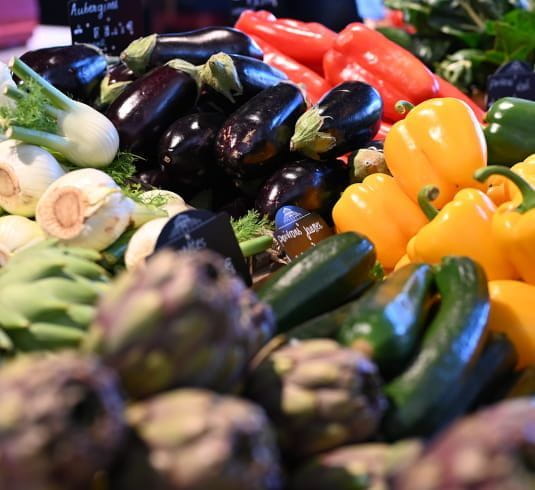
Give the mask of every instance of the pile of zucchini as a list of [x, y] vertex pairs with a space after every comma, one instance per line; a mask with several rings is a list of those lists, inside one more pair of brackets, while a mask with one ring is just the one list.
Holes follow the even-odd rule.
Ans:
[[487, 280], [482, 267], [467, 257], [445, 257], [437, 267], [426, 264], [410, 264], [394, 272], [385, 279], [374, 280], [375, 249], [366, 238], [353, 233], [345, 233], [328, 238], [274, 275], [258, 289], [259, 296], [271, 305], [278, 320], [279, 334], [259, 355], [257, 362], [282, 345], [291, 341], [315, 338], [332, 338], [344, 345], [367, 353], [379, 368], [385, 382], [384, 390], [389, 399], [389, 408], [384, 419], [381, 436], [389, 440], [417, 436], [430, 437], [458, 417], [496, 396], [497, 391], [512, 378], [517, 360], [514, 346], [505, 335], [490, 333], [487, 327], [490, 310]]

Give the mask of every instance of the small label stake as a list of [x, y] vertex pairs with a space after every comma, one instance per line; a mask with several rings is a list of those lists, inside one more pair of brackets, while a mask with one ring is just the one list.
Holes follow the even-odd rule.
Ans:
[[201, 210], [192, 210], [181, 213], [170, 220], [160, 234], [154, 251], [164, 248], [171, 248], [177, 250], [201, 250], [208, 249], [218, 253], [224, 258], [226, 268], [232, 273], [239, 275], [250, 286], [252, 282], [248, 267], [233, 230], [228, 213], [215, 214], [209, 211]]

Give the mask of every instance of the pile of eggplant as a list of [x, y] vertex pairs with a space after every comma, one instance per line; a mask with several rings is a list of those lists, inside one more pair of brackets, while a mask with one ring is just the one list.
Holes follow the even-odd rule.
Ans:
[[224, 210], [235, 216], [240, 216], [253, 207], [272, 218], [280, 206], [292, 204], [319, 213], [329, 221], [332, 207], [350, 180], [348, 167], [340, 157], [369, 145], [379, 129], [383, 108], [381, 97], [375, 89], [361, 82], [345, 82], [332, 89], [314, 107], [310, 107], [303, 89], [289, 81], [285, 74], [262, 61], [263, 55], [255, 41], [235, 28], [211, 27], [184, 33], [147, 36], [132, 43], [123, 53], [120, 60], [109, 60], [93, 46], [78, 45], [44, 49], [27, 53], [21, 58], [55, 86], [76, 99], [92, 105], [105, 114], [117, 128], [123, 150], [140, 156], [137, 166], [139, 182], [179, 193], [186, 199], [217, 211]]

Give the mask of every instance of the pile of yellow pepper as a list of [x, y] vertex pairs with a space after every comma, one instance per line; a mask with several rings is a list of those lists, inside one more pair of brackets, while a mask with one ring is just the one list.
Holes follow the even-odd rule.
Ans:
[[482, 128], [471, 109], [463, 102], [456, 99], [444, 98], [429, 100], [410, 110], [406, 118], [394, 125], [385, 140], [384, 151], [387, 165], [392, 175], [374, 174], [347, 188], [333, 210], [333, 218], [337, 232], [355, 231], [366, 235], [375, 243], [379, 260], [386, 270], [393, 270], [412, 262], [439, 263], [442, 257], [450, 255], [468, 256], [483, 266], [489, 280], [489, 291], [492, 302], [490, 326], [493, 330], [506, 333], [518, 349], [520, 368], [535, 362], [535, 154], [512, 168], [487, 166], [487, 148]]

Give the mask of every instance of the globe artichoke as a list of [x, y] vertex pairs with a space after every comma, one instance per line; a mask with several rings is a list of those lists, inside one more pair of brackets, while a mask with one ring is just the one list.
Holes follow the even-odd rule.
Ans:
[[403, 441], [392, 446], [377, 443], [348, 446], [320, 455], [295, 473], [291, 481], [290, 490], [387, 490], [390, 478], [417, 458], [423, 449], [419, 441]]
[[241, 280], [227, 271], [223, 260], [212, 252], [206, 251], [179, 252], [162, 251], [149, 260], [146, 267], [123, 275], [100, 304], [87, 346], [90, 351], [98, 352], [106, 363], [118, 372], [129, 395], [139, 399], [174, 387], [202, 387], [224, 392], [233, 390], [241, 380], [249, 360], [274, 331], [274, 320], [270, 309], [258, 301]]
[[0, 488], [7, 490], [80, 490], [86, 487], [97, 472], [105, 470], [121, 446], [125, 430], [122, 402], [114, 374], [91, 359], [82, 359], [79, 355], [64, 353], [44, 358], [37, 354], [24, 356], [8, 364], [0, 370], [0, 392], [2, 396], [0, 404]]
[[184, 389], [168, 393], [131, 406], [127, 412], [129, 421], [147, 449], [147, 457], [143, 466], [139, 453], [130, 465], [127, 460], [122, 466], [124, 473], [112, 483], [114, 490], [133, 490], [139, 488], [148, 488], [155, 490], [275, 490], [281, 489], [281, 473], [278, 461], [278, 454], [266, 416], [260, 408], [244, 400], [199, 389]]
[[248, 384], [248, 392], [252, 399], [264, 407], [278, 429], [281, 444], [290, 457], [305, 456], [334, 448], [350, 442], [360, 442], [374, 436], [387, 404], [381, 392], [381, 385], [376, 366], [360, 353], [340, 346], [332, 340], [318, 339], [293, 343], [272, 353], [253, 372]]
[[446, 489], [465, 490], [533, 490], [535, 486], [535, 399], [519, 399], [502, 403], [459, 421], [444, 432], [415, 463], [402, 473], [397, 482], [396, 490], [442, 490]]
[[24, 351], [45, 350], [78, 346], [94, 316], [96, 303], [106, 287], [107, 274], [96, 262], [100, 256], [95, 251], [56, 246], [55, 242], [46, 241], [17, 253], [0, 271], [0, 350], [9, 353]]

